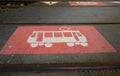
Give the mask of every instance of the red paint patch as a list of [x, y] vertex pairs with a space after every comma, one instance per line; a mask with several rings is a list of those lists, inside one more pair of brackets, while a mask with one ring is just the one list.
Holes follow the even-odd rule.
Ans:
[[107, 4], [103, 2], [87, 2], [75, 1], [69, 1], [69, 4], [72, 6], [106, 6]]
[[41, 32], [40, 34], [39, 32], [37, 41], [42, 41], [43, 39], [42, 38], [43, 34]]
[[58, 32], [53, 34], [55, 35], [53, 36], [58, 37], [62, 37], [62, 33]]
[[71, 35], [72, 37], [71, 32], [65, 32], [64, 35], [66, 37], [71, 37]]
[[45, 37], [52, 37], [52, 33], [45, 33]]
[[[8, 41], [1, 51], [0, 54], [72, 54], [89, 53], [94, 53], [111, 52], [116, 52], [115, 50], [99, 32], [92, 26], [65, 26], [71, 29], [69, 30], [67, 30], [67, 33], [70, 32], [72, 33], [67, 34], [68, 36], [69, 37], [64, 37], [66, 31], [65, 30], [64, 31], [64, 32], [58, 29], [64, 26], [20, 26], [22, 27], [18, 27], [17, 29]], [[45, 37], [45, 33], [48, 33], [46, 32], [51, 33], [50, 36], [52, 37]], [[31, 46], [30, 42], [30, 40], [33, 44]], [[83, 43], [86, 43], [87, 41], [88, 45]], [[52, 33], [56, 33], [57, 34], [52, 34]], [[59, 36], [60, 37], [55, 37], [55, 36]], [[70, 36], [69, 35], [72, 35], [72, 37]], [[40, 40], [38, 39], [39, 37], [40, 39]], [[40, 43], [39, 44], [39, 45], [36, 44]], [[34, 30], [34, 34], [33, 32]], [[76, 38], [77, 36], [77, 40]], [[86, 41], [85, 39], [86, 37]], [[46, 45], [45, 43], [46, 41]], [[73, 33], [75, 34], [72, 34]], [[40, 34], [42, 35], [39, 35]], [[34, 47], [31, 47], [32, 46]]]

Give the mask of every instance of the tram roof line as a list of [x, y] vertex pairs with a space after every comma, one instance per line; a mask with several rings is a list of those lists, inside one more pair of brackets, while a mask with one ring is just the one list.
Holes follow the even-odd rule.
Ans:
[[77, 30], [76, 31], [74, 30], [75, 31], [71, 30], [61, 31], [63, 30], [59, 31], [32, 31], [35, 32], [39, 32], [37, 33], [42, 32], [81, 32]]

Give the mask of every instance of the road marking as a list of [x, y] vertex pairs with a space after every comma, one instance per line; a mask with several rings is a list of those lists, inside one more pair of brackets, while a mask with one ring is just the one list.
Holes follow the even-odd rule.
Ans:
[[102, 2], [88, 2], [76, 1], [69, 1], [69, 4], [72, 6], [106, 6], [106, 3]]
[[[90, 53], [105, 53], [116, 52], [116, 51], [108, 41], [92, 26], [78, 26], [73, 25], [69, 26], [60, 26], [53, 25], [55, 26], [49, 26], [46, 25], [42, 26], [22, 26], [18, 27], [0, 52], [0, 54], [34, 54], [73, 54]], [[48, 33], [48, 34], [46, 37], [46, 33]], [[61, 28], [63, 29], [60, 29]], [[39, 38], [41, 39], [38, 39]]]
[[49, 5], [53, 5], [59, 3], [61, 1], [40, 1], [43, 3]]

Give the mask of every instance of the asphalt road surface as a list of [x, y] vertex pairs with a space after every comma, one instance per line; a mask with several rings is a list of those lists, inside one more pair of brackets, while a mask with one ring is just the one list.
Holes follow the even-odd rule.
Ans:
[[[109, 66], [120, 66], [120, 39], [119, 41], [120, 37], [120, 7], [33, 7], [29, 6], [31, 7], [26, 7], [15, 9], [8, 11], [0, 13], [0, 50], [1, 50], [14, 32], [17, 28], [19, 26], [36, 26], [45, 25], [45, 24], [49, 26], [54, 25], [65, 25], [65, 26], [69, 25], [74, 26], [74, 25], [79, 26], [87, 26], [91, 25], [95, 27], [105, 38], [116, 50], [116, 52], [114, 53], [104, 53], [84, 54], [57, 54], [39, 55], [28, 55], [24, 54], [20, 55], [16, 54], [0, 55], [0, 64], [2, 64], [4, 65], [4, 66], [0, 65], [0, 68], [11, 68], [22, 67], [22, 68], [26, 66], [27, 67], [53, 67], [51, 66], [58, 67], [67, 66], [68, 63], [68, 66], [98, 66], [102, 65]], [[119, 73], [119, 71], [116, 72]], [[78, 72], [75, 73], [78, 74]], [[4, 64], [8, 64], [6, 65], [5, 65]]]

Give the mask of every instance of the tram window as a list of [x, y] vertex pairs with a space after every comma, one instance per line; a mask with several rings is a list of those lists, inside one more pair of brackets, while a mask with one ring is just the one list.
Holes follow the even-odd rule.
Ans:
[[78, 36], [80, 36], [82, 35], [78, 32], [77, 31]]
[[45, 37], [54, 37], [52, 35], [52, 31], [51, 33], [45, 33]]
[[72, 36], [71, 32], [64, 32], [64, 37], [72, 37]]
[[56, 37], [62, 37], [62, 33], [60, 32], [55, 32], [54, 35]]
[[42, 40], [43, 36], [42, 38], [43, 34], [44, 33], [39, 33], [38, 36], [37, 41], [42, 41], [43, 39]]
[[33, 37], [37, 36], [36, 35], [36, 33], [34, 33], [30, 36]]

